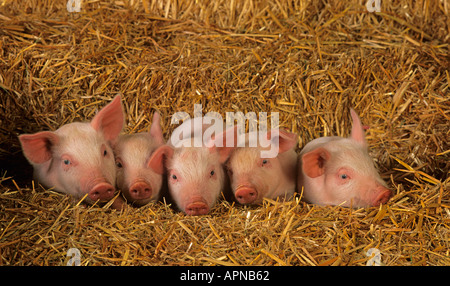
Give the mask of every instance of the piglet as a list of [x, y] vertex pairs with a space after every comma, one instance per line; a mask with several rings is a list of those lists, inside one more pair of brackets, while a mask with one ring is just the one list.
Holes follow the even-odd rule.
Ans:
[[[202, 140], [206, 130], [210, 130], [211, 125], [205, 124], [203, 120], [208, 117], [194, 117], [196, 118], [187, 120], [174, 130], [170, 139], [170, 144], [166, 145], [166, 164], [168, 179], [168, 185], [169, 193], [179, 209], [188, 215], [204, 215], [208, 213], [215, 204], [224, 188], [225, 184], [225, 173], [223, 167], [223, 163], [227, 160], [232, 148], [227, 148], [225, 143], [226, 137], [224, 134], [228, 131], [223, 131], [219, 134], [214, 132], [207, 132], [212, 136], [208, 139]], [[187, 134], [192, 135], [174, 140], [174, 137], [178, 137], [181, 131], [188, 131]], [[196, 141], [196, 136], [203, 137], [199, 139], [200, 146], [193, 143]], [[200, 132], [193, 126], [201, 126]], [[195, 121], [201, 122], [195, 125]], [[223, 122], [217, 126], [223, 126]]]
[[275, 156], [264, 156], [263, 150], [267, 150], [269, 148], [261, 145], [261, 140], [258, 141], [255, 147], [250, 147], [249, 138], [256, 138], [255, 131], [245, 134], [245, 147], [235, 148], [226, 164], [226, 168], [230, 179], [231, 188], [237, 201], [242, 204], [261, 204], [264, 198], [277, 199], [275, 198], [288, 199], [294, 194], [296, 188], [297, 158], [297, 154], [294, 149], [297, 144], [297, 139], [295, 134], [283, 130], [273, 129], [264, 133], [270, 143], [277, 146], [277, 152]]
[[149, 132], [143, 132], [135, 134], [128, 134], [120, 135], [118, 139], [114, 144], [114, 151], [116, 158], [117, 178], [116, 185], [120, 189], [127, 200], [137, 206], [142, 206], [153, 200], [157, 200], [161, 191], [164, 169], [163, 163], [164, 153], [164, 148], [159, 148], [165, 144], [160, 123], [160, 115], [156, 112], [153, 117], [152, 125]]
[[114, 197], [116, 176], [113, 152], [109, 143], [117, 138], [123, 127], [124, 119], [123, 109], [120, 94], [114, 100], [98, 112], [90, 122], [75, 122], [64, 125], [55, 131], [44, 131], [33, 134], [24, 134], [19, 136], [24, 155], [33, 167], [35, 180], [48, 187], [52, 187], [59, 192], [70, 194], [78, 200], [87, 194], [86, 201], [91, 203], [99, 200], [104, 202]]
[[354, 110], [350, 109], [353, 124], [350, 137], [348, 138], [336, 137], [323, 137], [313, 140], [305, 145], [299, 156], [298, 192], [303, 194], [304, 199], [308, 202], [320, 205], [336, 205], [358, 207], [378, 206], [387, 202], [392, 195], [386, 184], [381, 178], [377, 170], [375, 169], [374, 164], [368, 153], [368, 146], [365, 138], [364, 129], [358, 116]]

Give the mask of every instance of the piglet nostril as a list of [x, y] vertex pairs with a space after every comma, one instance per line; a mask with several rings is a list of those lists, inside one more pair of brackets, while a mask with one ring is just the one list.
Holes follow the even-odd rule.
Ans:
[[89, 193], [89, 198], [93, 200], [107, 200], [111, 199], [114, 195], [115, 190], [113, 186], [107, 183], [100, 183], [96, 185], [95, 185]]
[[189, 215], [195, 215], [193, 216], [200, 215], [205, 215], [209, 212], [209, 208], [208, 207], [205, 203], [201, 202], [196, 202], [189, 204], [186, 208], [186, 213]]
[[137, 182], [132, 185], [130, 189], [130, 194], [133, 199], [137, 200], [150, 198], [152, 194], [152, 190], [150, 186], [146, 183], [142, 182]]
[[248, 187], [241, 187], [237, 189], [235, 195], [239, 203], [244, 204], [250, 204], [254, 202], [257, 198], [257, 193], [256, 189]]
[[374, 205], [375, 206], [380, 206], [378, 205], [383, 204], [387, 203], [392, 196], [392, 191], [388, 189], [383, 189], [378, 195], [375, 200]]

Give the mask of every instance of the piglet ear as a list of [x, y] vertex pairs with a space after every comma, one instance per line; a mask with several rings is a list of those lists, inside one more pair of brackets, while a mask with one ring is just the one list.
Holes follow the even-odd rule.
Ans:
[[279, 148], [278, 152], [281, 153], [285, 152], [293, 148], [297, 145], [297, 135], [293, 133], [287, 131], [283, 129], [272, 129], [267, 135], [267, 139], [274, 141], [277, 136], [278, 138], [278, 142]]
[[[229, 128], [221, 133], [214, 136], [211, 140], [207, 142], [206, 147], [208, 147], [210, 152], [218, 152], [219, 156], [219, 161], [222, 165], [229, 157], [234, 149], [236, 148], [237, 144], [237, 131], [238, 125]], [[228, 143], [226, 142], [228, 137]]]
[[91, 121], [91, 126], [96, 130], [103, 133], [106, 140], [113, 141], [119, 135], [123, 128], [124, 122], [124, 116], [123, 107], [121, 101], [121, 97], [119, 93], [113, 100], [113, 101], [100, 110]]
[[173, 156], [174, 151], [172, 147], [167, 145], [162, 145], [153, 152], [149, 159], [147, 163], [147, 166], [152, 169], [157, 173], [159, 174], [163, 174], [164, 172], [164, 157], [169, 158]]
[[163, 144], [164, 144], [164, 139], [162, 130], [160, 122], [161, 118], [159, 113], [157, 112], [155, 112], [153, 116], [152, 122], [150, 130], [150, 133], [152, 136], [158, 143]]
[[324, 148], [320, 147], [303, 155], [302, 158], [302, 168], [304, 173], [309, 177], [314, 178], [323, 175], [325, 172], [325, 164], [330, 158], [330, 153]]
[[31, 163], [40, 164], [45, 162], [51, 159], [52, 155], [52, 148], [59, 143], [59, 139], [58, 135], [53, 132], [48, 131], [44, 131], [33, 134], [24, 134], [19, 136], [19, 140], [21, 144], [23, 152], [25, 156]]
[[351, 138], [364, 146], [367, 146], [367, 143], [365, 137], [364, 127], [363, 127], [359, 117], [355, 111], [351, 108], [350, 109], [350, 113], [353, 121], [352, 126], [351, 134], [350, 138]]

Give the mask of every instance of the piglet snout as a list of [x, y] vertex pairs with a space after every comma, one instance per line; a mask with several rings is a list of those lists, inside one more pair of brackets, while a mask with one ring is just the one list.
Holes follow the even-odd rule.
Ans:
[[133, 199], [138, 200], [150, 198], [152, 194], [152, 190], [149, 184], [148, 184], [144, 182], [135, 182], [130, 188], [130, 195]]
[[186, 207], [186, 211], [185, 211], [187, 215], [205, 215], [209, 212], [209, 208], [207, 204], [202, 200], [196, 200], [191, 203], [189, 203]]
[[381, 204], [383, 204], [387, 203], [392, 196], [392, 191], [384, 187], [379, 187], [377, 190], [377, 196], [376, 196], [374, 201], [373, 206], [378, 206]]
[[254, 202], [257, 199], [258, 193], [256, 189], [252, 187], [238, 187], [235, 193], [235, 196], [239, 203], [244, 204], [250, 204]]
[[114, 195], [115, 189], [113, 186], [108, 183], [97, 183], [92, 189], [89, 193], [88, 196], [91, 200], [95, 201], [100, 200], [107, 200], [112, 199]]

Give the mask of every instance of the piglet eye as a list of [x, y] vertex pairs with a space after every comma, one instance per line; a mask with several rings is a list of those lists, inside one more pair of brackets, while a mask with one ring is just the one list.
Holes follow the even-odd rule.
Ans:
[[115, 163], [118, 168], [123, 168], [123, 163], [121, 159], [122, 158], [115, 158]]
[[342, 174], [341, 173], [340, 178], [345, 180], [346, 178], [347, 180], [348, 176], [347, 174]]
[[212, 176], [216, 173], [215, 172], [213, 169], [210, 173], [210, 176]]
[[74, 157], [64, 154], [66, 155], [62, 155], [61, 160], [61, 164], [62, 170], [67, 171], [71, 168], [77, 165], [77, 163], [75, 159], [72, 158]]
[[177, 180], [177, 176], [175, 174], [171, 174], [173, 175], [171, 176], [173, 180]]
[[263, 165], [267, 164], [268, 162], [267, 158], [266, 160], [265, 158], [262, 162]]
[[105, 144], [102, 144], [101, 147], [101, 153], [102, 153], [105, 158], [108, 154], [107, 148]]

